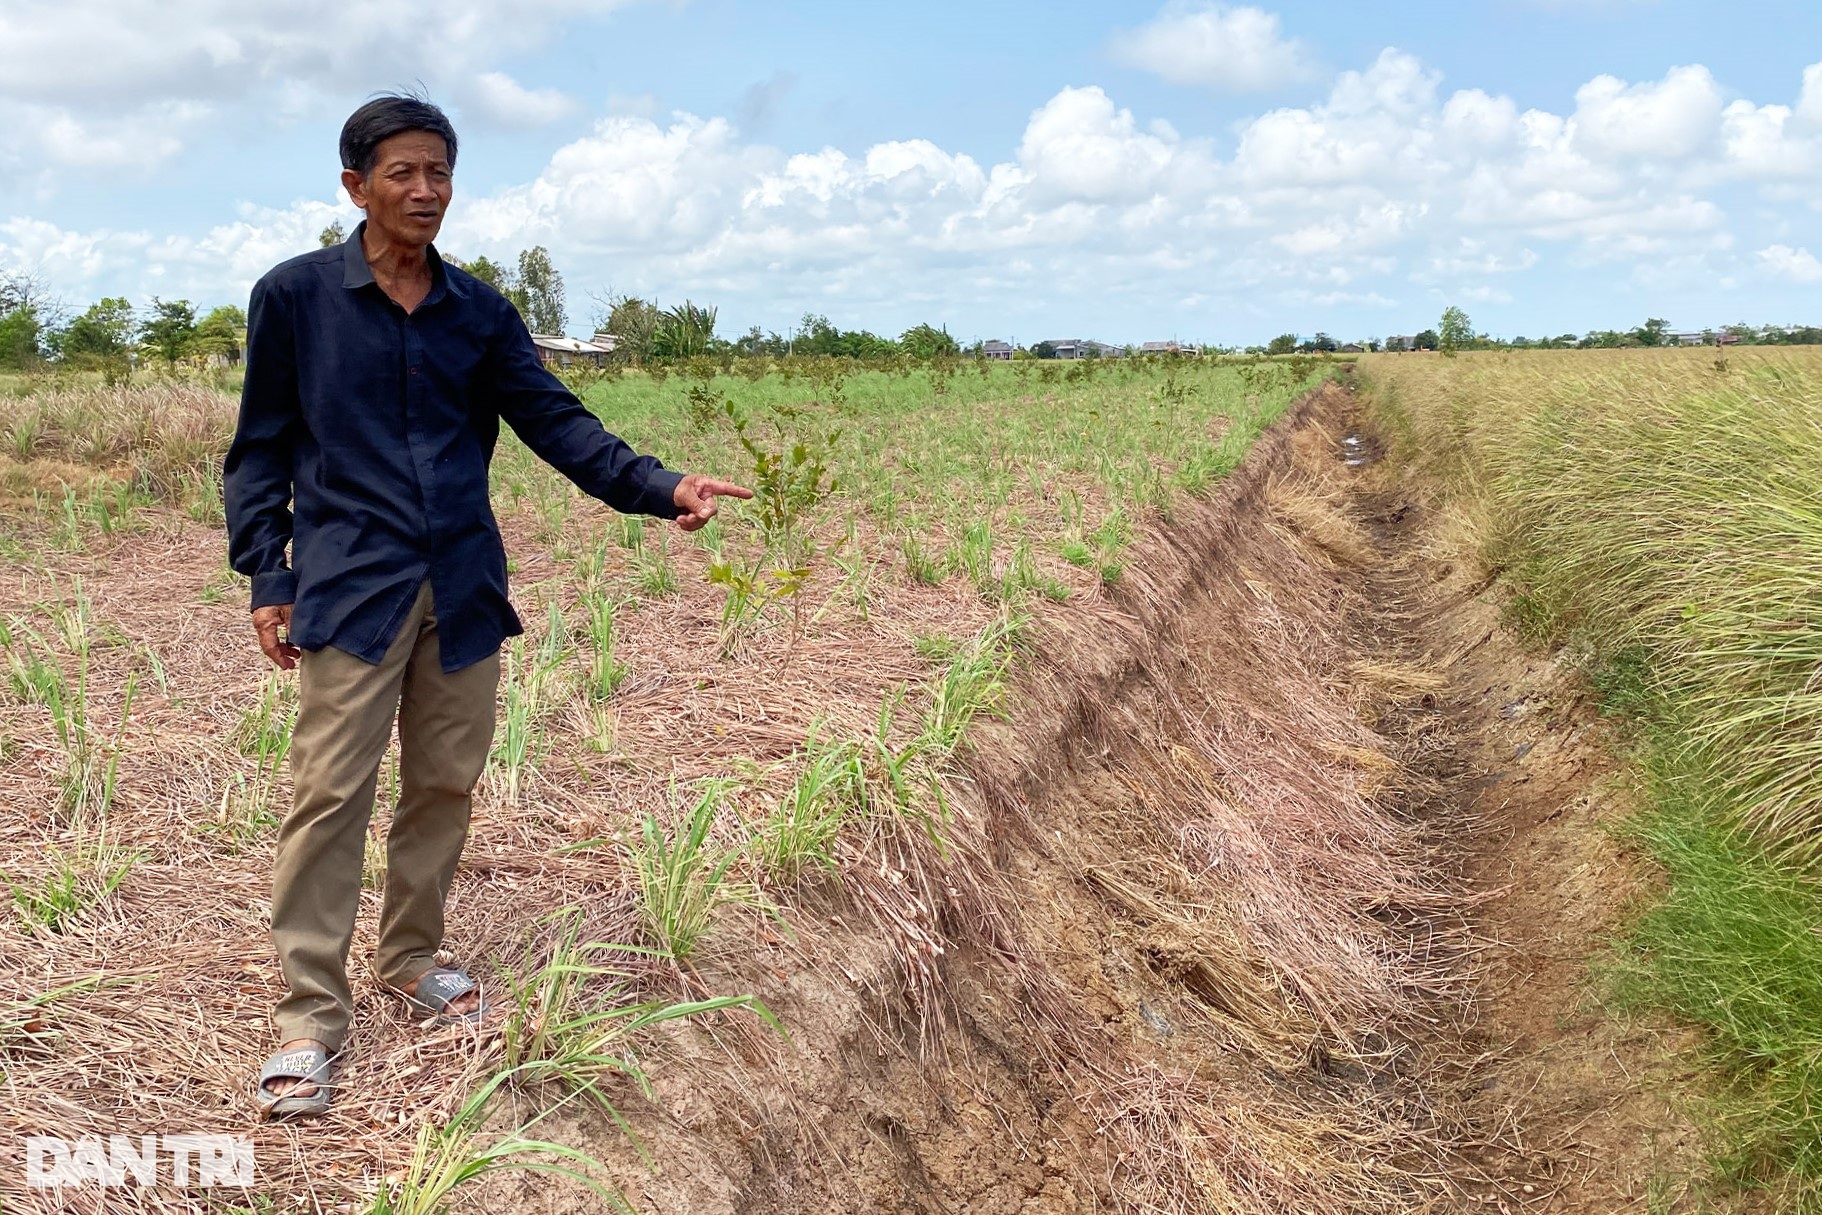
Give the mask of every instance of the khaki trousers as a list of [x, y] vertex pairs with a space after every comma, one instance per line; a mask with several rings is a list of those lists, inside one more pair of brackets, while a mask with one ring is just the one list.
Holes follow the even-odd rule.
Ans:
[[451, 674], [441, 671], [433, 596], [426, 580], [392, 645], [377, 666], [332, 648], [304, 652], [299, 660], [300, 704], [290, 755], [295, 787], [293, 807], [280, 828], [273, 881], [271, 935], [288, 988], [273, 1014], [280, 1040], [314, 1039], [336, 1052], [343, 1044], [353, 1007], [346, 967], [362, 884], [366, 838], [382, 761], [396, 717], [400, 742], [400, 795], [386, 841], [387, 859], [376, 966], [383, 983], [405, 987], [432, 965], [444, 935], [444, 905], [467, 834], [473, 790], [492, 746], [499, 653]]

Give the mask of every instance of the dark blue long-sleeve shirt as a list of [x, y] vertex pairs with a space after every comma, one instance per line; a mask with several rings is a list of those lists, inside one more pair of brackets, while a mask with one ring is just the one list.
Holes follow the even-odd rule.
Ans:
[[252, 607], [293, 603], [289, 639], [306, 651], [331, 646], [373, 663], [383, 657], [426, 576], [433, 587], [443, 669], [451, 672], [481, 659], [523, 628], [508, 599], [504, 546], [489, 503], [489, 466], [502, 418], [536, 454], [615, 510], [675, 518], [674, 491], [681, 476], [630, 450], [542, 367], [520, 315], [497, 291], [429, 252], [433, 287], [409, 315], [378, 287], [362, 252], [362, 224], [346, 243], [286, 261], [255, 284], [250, 301], [246, 375], [237, 430], [224, 464], [224, 490], [231, 565], [252, 579]]

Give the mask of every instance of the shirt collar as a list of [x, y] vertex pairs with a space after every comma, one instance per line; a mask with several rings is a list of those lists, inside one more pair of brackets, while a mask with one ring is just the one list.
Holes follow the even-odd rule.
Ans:
[[[375, 284], [374, 276], [364, 254], [362, 239], [366, 223], [363, 219], [341, 246], [344, 265], [343, 287], [352, 289]], [[427, 257], [432, 277], [431, 293], [426, 299], [427, 303], [439, 298], [444, 291], [461, 298], [467, 298], [469, 293], [456, 276], [449, 275], [445, 264], [433, 245], [427, 247]]]
[[457, 276], [450, 275], [442, 258], [433, 245], [427, 247], [427, 253], [433, 276], [433, 291], [440, 286], [459, 298], [467, 298], [469, 293]]
[[362, 243], [362, 238], [366, 224], [364, 219], [356, 227], [341, 247], [344, 265], [344, 277], [343, 284], [345, 288], [356, 288], [375, 284], [375, 280], [370, 267], [365, 258]]

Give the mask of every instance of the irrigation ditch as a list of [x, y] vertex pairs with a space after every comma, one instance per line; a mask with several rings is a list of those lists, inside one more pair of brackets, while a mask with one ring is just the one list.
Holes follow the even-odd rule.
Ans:
[[[954, 817], [943, 843], [908, 834], [869, 859], [876, 878], [807, 892], [805, 924], [750, 965], [727, 961], [718, 986], [744, 979], [790, 1030], [784, 1038], [733, 1023], [681, 1023], [661, 1046], [652, 1099], [614, 1094], [647, 1158], [597, 1115], [560, 1112], [538, 1131], [614, 1162], [615, 1182], [639, 1211], [1019, 1212], [1666, 1211], [1690, 1208], [1698, 1138], [1674, 1102], [1685, 1081], [1674, 1028], [1614, 1021], [1599, 1010], [1590, 968], [1648, 878], [1610, 829], [1629, 806], [1600, 717], [1570, 665], [1523, 649], [1499, 627], [1499, 591], [1387, 465], [1349, 386], [1331, 383], [1299, 402], [1209, 500], [1182, 506], [1140, 546], [1122, 582], [1098, 602], [1041, 608], [1003, 721], [977, 723], [948, 791]], [[557, 1212], [592, 1209], [599, 1200], [538, 1175], [507, 1174], [474, 1189], [480, 1207]]]

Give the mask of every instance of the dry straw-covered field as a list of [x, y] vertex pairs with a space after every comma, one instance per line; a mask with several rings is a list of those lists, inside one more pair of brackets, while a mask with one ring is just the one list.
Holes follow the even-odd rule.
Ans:
[[748, 480], [762, 496], [692, 538], [593, 505], [508, 439], [493, 485], [526, 632], [508, 651], [497, 737], [453, 902], [451, 951], [492, 979], [503, 1010], [478, 1033], [414, 1027], [365, 975], [375, 906], [364, 906], [355, 946], [358, 1018], [331, 1115], [313, 1125], [253, 1127], [250, 1091], [278, 981], [263, 922], [271, 841], [289, 794], [285, 757], [295, 689], [256, 653], [242, 582], [225, 568], [216, 469], [232, 423], [233, 399], [190, 384], [30, 385], [0, 402], [0, 801], [0, 865], [10, 896], [0, 923], [0, 1041], [9, 1136], [202, 1131], [252, 1135], [260, 1176], [254, 1192], [21, 1191], [18, 1161], [0, 1164], [8, 1208], [434, 1211], [454, 1197], [518, 1209], [597, 1209], [610, 1193], [640, 1210], [878, 1210], [919, 1204], [988, 1212], [1417, 1210], [1449, 1194], [1446, 1121], [1410, 1063], [1412, 1027], [1431, 1025], [1459, 980], [1453, 899], [1426, 865], [1424, 831], [1401, 814], [1397, 762], [1366, 723], [1343, 637], [1352, 601], [1335, 553], [1361, 542], [1293, 457], [1338, 469], [1339, 435], [1311, 429], [1322, 365], [1139, 361], [1094, 365], [687, 368], [585, 386], [609, 426], [674, 465]]

